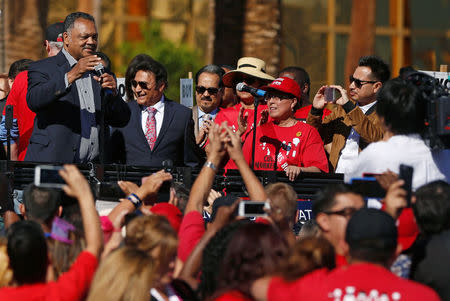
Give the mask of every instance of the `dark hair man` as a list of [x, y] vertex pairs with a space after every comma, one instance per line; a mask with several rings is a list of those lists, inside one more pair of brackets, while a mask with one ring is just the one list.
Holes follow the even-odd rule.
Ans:
[[198, 164], [197, 149], [194, 134], [194, 123], [191, 110], [165, 97], [164, 92], [168, 85], [166, 69], [162, 64], [145, 54], [138, 54], [130, 63], [125, 74], [125, 84], [127, 96], [130, 100], [127, 105], [132, 114], [129, 121], [124, 127], [115, 129], [112, 137], [113, 161], [134, 165], [161, 167], [164, 160], [172, 160], [174, 166], [189, 166], [194, 167]]
[[365, 204], [361, 195], [354, 192], [347, 186], [342, 184], [338, 184], [334, 185], [327, 185], [324, 190], [319, 190], [313, 202], [312, 209], [314, 216], [324, 238], [326, 238], [334, 247], [336, 254], [336, 264], [339, 266], [345, 265], [347, 262], [345, 258], [347, 254], [347, 246], [345, 242], [345, 231], [349, 219], [356, 211], [362, 208]]
[[[99, 76], [94, 73], [94, 69], [102, 59], [95, 54], [97, 46], [98, 35], [94, 19], [91, 15], [80, 12], [68, 14], [65, 20], [63, 38], [64, 48], [55, 56], [31, 64], [28, 75], [29, 79], [27, 102], [30, 109], [36, 113], [35, 124], [26, 155], [25, 160], [31, 161], [69, 163], [74, 162], [88, 162], [98, 159], [100, 146], [103, 141], [99, 134], [103, 121], [107, 124], [114, 126], [123, 126], [129, 119], [129, 110], [116, 90], [116, 81], [113, 75], [106, 72]], [[102, 112], [102, 98], [104, 103]]]
[[196, 86], [195, 89], [196, 104], [192, 109], [194, 124], [194, 131], [197, 145], [202, 146], [206, 143], [208, 135], [209, 128], [212, 124], [219, 111], [219, 106], [222, 100], [223, 92], [223, 85], [222, 78], [225, 73], [223, 69], [216, 65], [206, 65], [199, 70], [195, 76], [195, 82]]
[[[35, 113], [30, 110], [26, 101], [26, 95], [28, 87], [28, 71], [25, 71], [18, 74], [14, 81], [15, 83], [12, 88], [5, 105], [13, 105], [13, 127], [11, 131], [11, 159], [16, 160], [23, 161], [25, 156], [31, 135], [34, 123]], [[48, 57], [55, 56], [63, 47], [63, 41], [64, 23], [59, 22], [50, 25], [46, 28], [45, 35], [45, 39], [43, 44], [46, 50]], [[0, 124], [0, 139], [6, 146], [6, 130], [4, 122], [4, 111], [2, 110], [3, 116], [2, 121]]]
[[310, 81], [310, 77], [308, 73], [304, 68], [295, 66], [289, 66], [284, 68], [278, 73], [278, 77], [288, 77], [296, 81], [299, 85], [301, 89], [301, 98], [297, 106], [300, 108], [310, 105], [309, 98], [311, 85]]
[[262, 279], [253, 284], [252, 293], [256, 300], [395, 300], [440, 300], [439, 296], [431, 289], [418, 283], [400, 278], [390, 272], [388, 268], [397, 255], [397, 230], [394, 219], [386, 213], [377, 209], [365, 209], [358, 210], [350, 219], [346, 230], [345, 239], [349, 246], [349, 258], [350, 266], [338, 268], [331, 271], [325, 268], [313, 272], [293, 282], [287, 282], [280, 278]]
[[20, 210], [25, 219], [35, 221], [41, 225], [44, 232], [46, 233], [50, 233], [53, 221], [55, 217], [61, 215], [62, 209], [60, 205], [61, 194], [56, 190], [51, 188], [42, 188], [31, 184], [26, 187], [23, 194], [24, 204], [19, 205]]
[[380, 91], [376, 110], [385, 131], [384, 141], [373, 143], [361, 152], [357, 160], [353, 162], [353, 167], [345, 175], [346, 181], [356, 177], [360, 177], [364, 173], [383, 173], [389, 169], [398, 174], [400, 164], [411, 165], [414, 169], [412, 183], [413, 190], [432, 181], [445, 179], [445, 175], [441, 172], [440, 168], [450, 166], [450, 156], [435, 158], [429, 147], [424, 142], [420, 135], [425, 128], [426, 100], [418, 88], [414, 85], [401, 79], [397, 78], [391, 80], [384, 84]]
[[347, 96], [347, 91], [340, 86], [336, 85], [328, 86], [336, 89], [341, 93], [341, 97], [335, 101], [333, 101], [336, 105], [331, 114], [322, 119], [323, 112], [327, 103], [325, 99], [325, 90], [327, 86], [322, 86], [314, 97], [312, 108], [307, 119], [307, 123], [317, 128], [322, 137], [325, 145], [332, 142], [329, 160], [336, 172], [344, 173], [352, 167], [354, 161], [358, 156], [359, 151], [363, 149], [370, 143], [382, 139], [383, 135], [383, 129], [375, 112], [376, 106], [377, 94], [382, 86], [390, 77], [390, 73], [388, 65], [379, 58], [375, 56], [365, 56], [360, 58], [358, 66], [350, 77], [349, 96]]
[[443, 181], [435, 181], [420, 187], [415, 194], [415, 203], [413, 204], [414, 216], [417, 222], [421, 232], [425, 237], [427, 242], [422, 245], [423, 249], [417, 248], [413, 254], [412, 261], [412, 279], [429, 286], [435, 290], [443, 300], [450, 300], [450, 288], [448, 284], [450, 277], [450, 262], [449, 258], [450, 234], [450, 185]]

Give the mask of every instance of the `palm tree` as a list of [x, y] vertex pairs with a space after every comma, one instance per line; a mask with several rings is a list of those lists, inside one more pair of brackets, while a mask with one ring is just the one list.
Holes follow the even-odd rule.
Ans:
[[4, 46], [0, 50], [0, 56], [4, 59], [0, 60], [5, 63], [2, 67], [3, 71], [7, 71], [11, 63], [18, 59], [29, 58], [35, 60], [42, 58], [44, 55], [44, 48], [42, 47], [44, 39], [44, 30], [46, 26], [46, 22], [49, 2], [48, 0], [42, 0], [38, 1], [32, 0], [16, 0], [14, 1], [3, 1], [2, 22], [2, 32], [4, 35]]

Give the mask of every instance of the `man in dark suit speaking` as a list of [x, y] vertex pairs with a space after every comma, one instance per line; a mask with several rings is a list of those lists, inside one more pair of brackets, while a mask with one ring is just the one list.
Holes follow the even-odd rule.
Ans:
[[99, 157], [100, 141], [99, 133], [102, 120], [113, 126], [122, 126], [126, 124], [131, 116], [127, 105], [116, 91], [116, 81], [113, 75], [106, 72], [99, 76], [94, 73], [94, 68], [99, 65], [101, 58], [95, 55], [98, 36], [94, 18], [87, 13], [75, 12], [65, 18], [63, 38], [64, 48], [55, 56], [31, 64], [28, 73], [28, 81], [27, 102], [30, 109], [36, 113], [33, 131], [25, 158], [26, 161], [48, 162], [55, 163], [80, 163], [94, 161]]
[[112, 144], [113, 158], [115, 162], [142, 166], [161, 167], [164, 160], [172, 160], [174, 166], [188, 166], [195, 167], [198, 163], [198, 150], [195, 142], [192, 115], [191, 110], [166, 98], [164, 92], [168, 85], [167, 78], [167, 72], [163, 65], [147, 55], [139, 53], [131, 62], [126, 71], [125, 82], [126, 91], [129, 101], [128, 105], [131, 112], [130, 122], [124, 127], [115, 129], [112, 136]]

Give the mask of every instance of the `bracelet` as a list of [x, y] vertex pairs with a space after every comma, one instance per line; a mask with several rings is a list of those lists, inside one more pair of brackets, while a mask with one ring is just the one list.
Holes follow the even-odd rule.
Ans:
[[137, 209], [142, 205], [142, 201], [135, 193], [131, 193], [127, 198], [135, 207]]
[[212, 169], [216, 172], [218, 171], [218, 168], [214, 165], [216, 164], [214, 164], [210, 161], [207, 162], [203, 165], [206, 167], [208, 167]]

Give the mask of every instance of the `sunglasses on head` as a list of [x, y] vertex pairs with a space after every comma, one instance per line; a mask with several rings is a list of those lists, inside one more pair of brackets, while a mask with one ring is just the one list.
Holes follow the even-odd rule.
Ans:
[[377, 82], [379, 81], [370, 81], [362, 80], [355, 78], [351, 75], [352, 76], [349, 76], [350, 85], [353, 81], [354, 82], [356, 87], [359, 88], [361, 88], [363, 85], [371, 83], [372, 84]]
[[146, 90], [149, 89], [148, 86], [149, 84], [146, 82], [141, 81], [131, 80], [131, 85], [135, 88], [136, 88], [138, 84], [141, 88]]
[[195, 90], [196, 90], [197, 93], [202, 94], [207, 90], [210, 95], [214, 95], [218, 93], [219, 89], [217, 88], [211, 87], [207, 88], [203, 86], [196, 86]]

